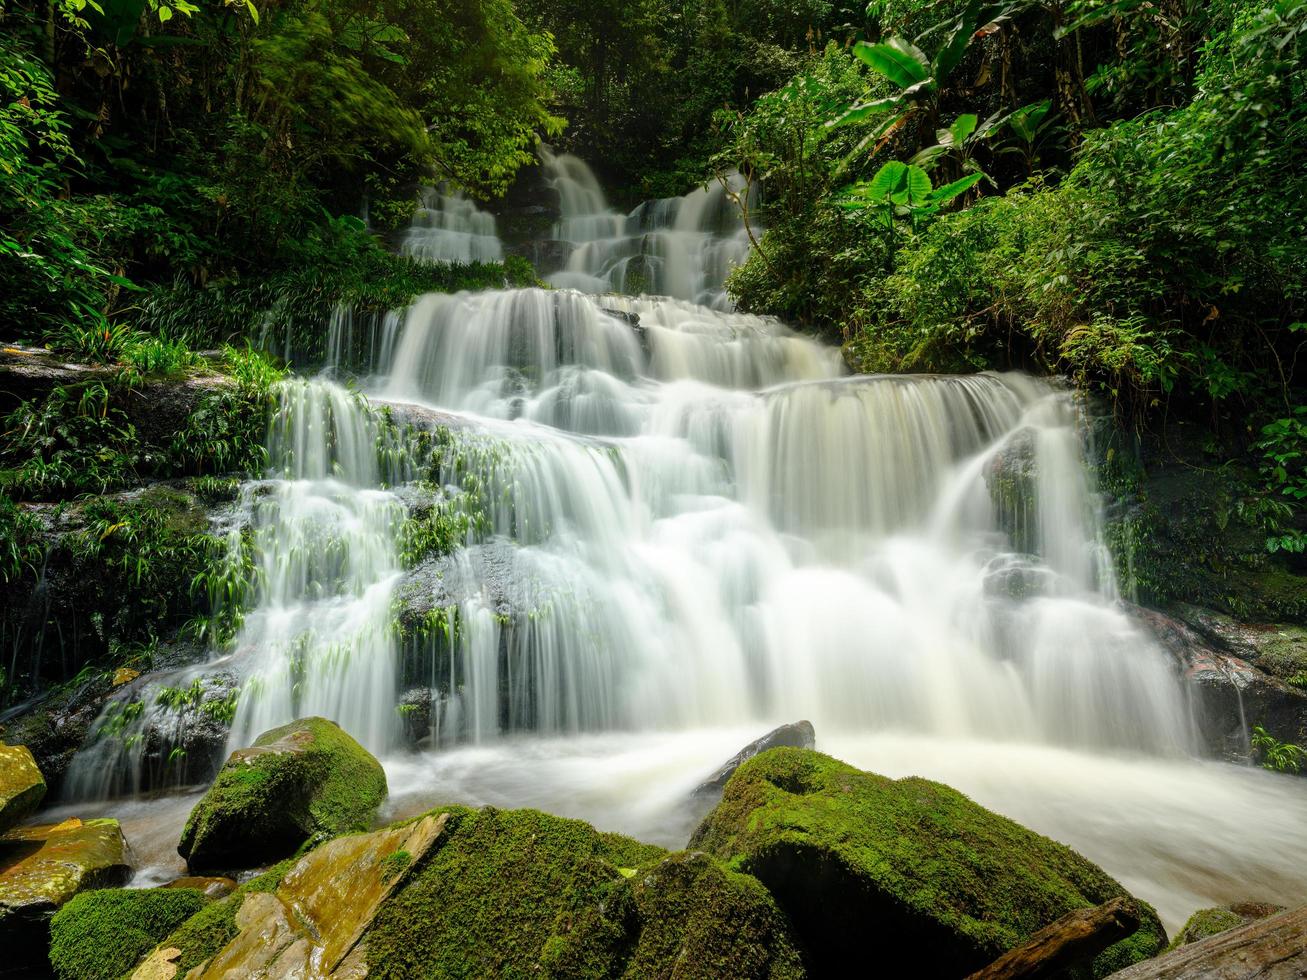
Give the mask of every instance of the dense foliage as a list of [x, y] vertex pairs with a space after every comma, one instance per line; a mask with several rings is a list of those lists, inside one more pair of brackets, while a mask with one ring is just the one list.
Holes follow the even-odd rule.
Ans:
[[866, 371], [952, 371], [1015, 366], [1069, 375], [1084, 388], [1105, 393], [1123, 416], [1144, 427], [1169, 412], [1200, 418], [1263, 474], [1241, 512], [1265, 529], [1268, 550], [1304, 551], [1303, 347], [1307, 317], [1307, 3], [1297, 0], [1240, 0], [1162, 5], [1094, 0], [984, 4], [943, 0], [935, 4], [872, 3], [864, 40], [847, 49], [834, 45], [734, 120], [718, 165], [738, 167], [763, 187], [763, 204], [753, 217], [767, 237], [729, 284], [743, 308], [776, 314], [843, 339], [850, 362]]

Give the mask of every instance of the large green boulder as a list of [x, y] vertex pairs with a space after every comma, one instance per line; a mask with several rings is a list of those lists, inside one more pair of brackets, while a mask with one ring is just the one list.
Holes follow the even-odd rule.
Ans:
[[671, 853], [615, 835], [601, 833], [584, 823], [529, 810], [506, 811], [452, 807], [381, 830], [333, 839], [274, 873], [209, 906], [162, 941], [136, 971], [138, 980], [170, 975], [201, 979], [240, 976], [294, 976], [394, 978], [567, 977], [654, 977], [798, 980], [804, 976], [800, 955], [784, 916], [761, 884], [703, 854]]
[[0, 948], [23, 955], [34, 950], [44, 954], [50, 919], [57, 910], [81, 891], [122, 885], [131, 876], [126, 844], [117, 820], [103, 819], [84, 821], [74, 818], [55, 825], [26, 826], [13, 829], [0, 838]]
[[0, 834], [14, 826], [35, 811], [44, 797], [46, 790], [46, 783], [30, 751], [25, 746], [11, 746], [0, 744]]
[[105, 889], [85, 892], [76, 896], [58, 911], [51, 921], [50, 963], [58, 980], [116, 980], [132, 969], [167, 935], [202, 909], [208, 900], [196, 889]]
[[446, 836], [400, 892], [380, 909], [366, 939], [369, 978], [576, 977], [770, 978], [779, 980], [804, 976], [790, 928], [772, 899], [756, 880], [725, 868], [705, 855], [674, 854], [613, 834], [600, 833], [587, 824], [530, 810], [502, 811], [487, 807], [480, 810], [448, 809]]
[[194, 808], [186, 824], [178, 849], [193, 870], [252, 868], [289, 855], [309, 839], [368, 829], [388, 791], [384, 772], [378, 761], [335, 723], [321, 718], [306, 718], [262, 734], [250, 748], [234, 751], [222, 768], [210, 789]]
[[[837, 975], [849, 964], [873, 959], [882, 975], [960, 977], [972, 973], [1071, 910], [1127, 895], [1121, 885], [1076, 852], [982, 807], [945, 785], [918, 778], [895, 780], [862, 771], [815, 751], [780, 747], [747, 761], [727, 784], [721, 804], [703, 821], [690, 842], [766, 885], [793, 923], [816, 975]], [[1103, 952], [1084, 975], [1101, 976], [1156, 953], [1167, 945], [1164, 931], [1151, 907], [1136, 901], [1142, 925], [1134, 935]]]

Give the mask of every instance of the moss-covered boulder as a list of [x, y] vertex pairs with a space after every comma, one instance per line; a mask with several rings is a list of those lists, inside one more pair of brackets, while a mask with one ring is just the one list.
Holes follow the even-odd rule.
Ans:
[[0, 744], [0, 833], [4, 832], [34, 812], [44, 797], [46, 790], [45, 781], [30, 751], [25, 747]]
[[[859, 770], [815, 751], [781, 748], [762, 754], [742, 766], [727, 785], [722, 801], [698, 829], [690, 842], [763, 881], [790, 917], [816, 974], [838, 975], [840, 965], [873, 957], [886, 976], [966, 976], [1069, 911], [1128, 894], [1115, 880], [1072, 850], [989, 811], [947, 786], [918, 778], [895, 780]], [[1108, 949], [1093, 962], [1093, 976], [1102, 976], [1161, 950], [1166, 936], [1152, 908], [1137, 902], [1142, 925], [1135, 935]]]
[[116, 819], [83, 820], [71, 819], [60, 824], [14, 828], [0, 838], [0, 948], [23, 952], [34, 949], [44, 952], [49, 922], [54, 913], [80, 891], [122, 885], [130, 875], [126, 844]]
[[208, 901], [200, 891], [193, 889], [109, 889], [90, 891], [77, 895], [55, 914], [51, 922], [50, 963], [58, 980], [117, 980], [131, 970], [171, 932], [202, 909]]
[[234, 751], [203, 798], [195, 806], [184, 829], [178, 850], [192, 869], [252, 868], [291, 854], [312, 836], [329, 837], [368, 829], [387, 792], [385, 774], [377, 760], [334, 723], [320, 718], [306, 718], [262, 734], [250, 748]]
[[585, 823], [536, 812], [452, 807], [368, 834], [346, 835], [319, 846], [260, 885], [252, 884], [209, 906], [162, 941], [133, 975], [139, 980], [176, 975], [197, 979], [253, 975], [392, 978], [567, 977], [662, 977], [796, 980], [804, 976], [800, 955], [785, 918], [761, 883], [702, 854], [675, 854], [616, 835], [600, 833]]
[[530, 810], [483, 810], [449, 809], [445, 835], [424, 863], [411, 870], [407, 885], [380, 909], [366, 939], [369, 978], [437, 978], [499, 976], [592, 977], [787, 978], [804, 976], [790, 928], [769, 894], [755, 879], [726, 869], [705, 855], [675, 854], [616, 835], [597, 832], [587, 824]]

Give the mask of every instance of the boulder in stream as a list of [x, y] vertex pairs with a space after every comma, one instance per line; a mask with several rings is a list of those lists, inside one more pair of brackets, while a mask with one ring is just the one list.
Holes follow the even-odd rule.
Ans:
[[743, 763], [757, 755], [772, 748], [787, 747], [810, 749], [815, 747], [815, 731], [810, 721], [804, 720], [798, 722], [781, 725], [746, 746], [697, 787], [694, 791], [694, 797], [718, 797], [730, 778]]
[[13, 829], [0, 838], [0, 948], [18, 955], [44, 954], [49, 921], [57, 909], [83, 890], [121, 885], [130, 877], [126, 842], [116, 819], [81, 820], [74, 818], [55, 825], [26, 826]]
[[4, 832], [34, 812], [46, 794], [46, 784], [31, 752], [25, 747], [0, 744], [0, 833]]
[[368, 829], [387, 793], [385, 774], [378, 761], [335, 723], [321, 718], [304, 718], [260, 735], [252, 747], [231, 754], [207, 793], [194, 808], [186, 824], [178, 849], [192, 870], [249, 868], [289, 855], [313, 836], [327, 837]]
[[[879, 969], [887, 976], [966, 976], [1069, 912], [1129, 895], [1121, 885], [1076, 852], [982, 807], [947, 786], [916, 777], [896, 780], [861, 771], [815, 751], [780, 747], [748, 760], [727, 783], [722, 801], [700, 826], [689, 843], [760, 879], [790, 917], [817, 975], [840, 975], [843, 965], [874, 955]], [[1132, 899], [1140, 928], [1093, 959], [1092, 976], [1101, 976], [1158, 952], [1166, 943], [1164, 930], [1151, 907]]]
[[1202, 909], [1193, 913], [1172, 941], [1169, 949], [1174, 949], [1197, 942], [1233, 928], [1286, 911], [1285, 907], [1266, 903], [1242, 902], [1219, 907]]

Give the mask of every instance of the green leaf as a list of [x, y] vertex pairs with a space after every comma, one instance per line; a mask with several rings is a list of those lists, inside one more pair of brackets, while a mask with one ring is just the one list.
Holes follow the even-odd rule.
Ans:
[[252, 0], [245, 0], [245, 4], [255, 25], [258, 25], [260, 21], [260, 17], [258, 9]]
[[932, 203], [943, 204], [948, 202], [967, 191], [988, 176], [983, 173], [977, 172], [965, 176], [960, 179], [944, 185], [930, 192], [929, 199]]
[[932, 184], [929, 176], [923, 168], [915, 165], [908, 165], [906, 175], [906, 183], [909, 200], [914, 203], [927, 201], [930, 197], [932, 192]]
[[924, 53], [909, 41], [897, 36], [880, 43], [857, 42], [852, 53], [866, 64], [901, 88], [905, 89], [928, 80], [931, 76], [930, 65]]
[[878, 200], [883, 200], [901, 186], [906, 184], [906, 176], [908, 165], [898, 161], [891, 161], [881, 167], [867, 186], [866, 196]]
[[[967, 140], [976, 130], [978, 123], [978, 117], [971, 113], [966, 113], [959, 116], [949, 128], [944, 132], [948, 139], [948, 145], [959, 146]], [[945, 139], [941, 137], [938, 142], [946, 143]]]
[[831, 128], [863, 122], [871, 117], [903, 106], [905, 100], [900, 96], [893, 96], [853, 106], [843, 111], [840, 115], [825, 124]]

